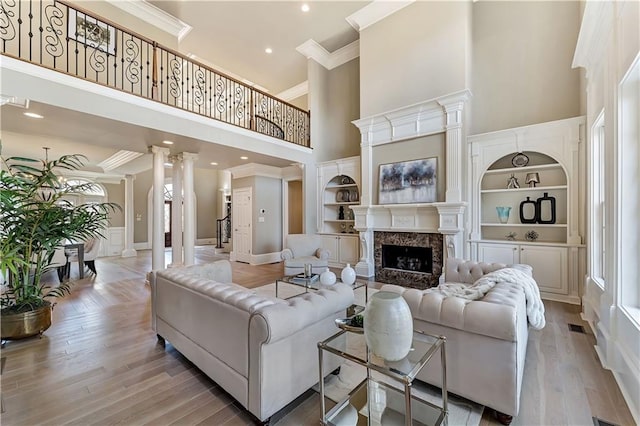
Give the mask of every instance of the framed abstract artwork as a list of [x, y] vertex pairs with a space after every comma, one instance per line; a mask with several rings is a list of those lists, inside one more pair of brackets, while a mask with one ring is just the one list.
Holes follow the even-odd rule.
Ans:
[[379, 187], [378, 204], [397, 204], [420, 203], [429, 203], [437, 201], [437, 157], [422, 159], [386, 164], [379, 165]]
[[78, 11], [77, 13], [69, 13], [68, 22], [68, 34], [70, 39], [74, 39], [81, 43], [111, 55], [115, 55], [116, 41], [116, 29], [105, 23]]

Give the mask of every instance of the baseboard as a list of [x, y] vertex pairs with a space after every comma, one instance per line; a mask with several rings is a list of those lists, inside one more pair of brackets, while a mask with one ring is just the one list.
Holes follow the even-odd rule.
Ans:
[[216, 245], [217, 243], [217, 242], [216, 238], [202, 238], [200, 239], [196, 239], [196, 245]]
[[545, 293], [541, 292], [540, 295], [543, 300], [547, 300], [566, 303], [571, 304], [577, 305], [581, 305], [581, 301], [580, 297], [576, 296], [560, 295], [549, 293]]
[[134, 243], [134, 244], [133, 248], [136, 250], [149, 250], [153, 247], [151, 247], [151, 243], [147, 242], [143, 242], [139, 243]]

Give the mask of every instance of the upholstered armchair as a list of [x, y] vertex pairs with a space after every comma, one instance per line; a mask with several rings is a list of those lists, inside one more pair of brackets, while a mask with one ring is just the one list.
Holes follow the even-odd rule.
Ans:
[[311, 264], [313, 273], [318, 274], [328, 270], [328, 259], [330, 252], [321, 247], [321, 236], [312, 234], [291, 234], [287, 236], [285, 247], [280, 256], [284, 261], [285, 275], [293, 275], [303, 273], [305, 264]]

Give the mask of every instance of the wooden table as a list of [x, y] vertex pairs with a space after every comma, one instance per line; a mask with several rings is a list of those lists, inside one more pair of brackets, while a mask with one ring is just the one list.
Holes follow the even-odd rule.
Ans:
[[84, 275], [84, 243], [71, 243], [64, 245], [65, 249], [73, 250], [77, 250], [78, 265], [79, 271], [79, 278], [83, 279]]

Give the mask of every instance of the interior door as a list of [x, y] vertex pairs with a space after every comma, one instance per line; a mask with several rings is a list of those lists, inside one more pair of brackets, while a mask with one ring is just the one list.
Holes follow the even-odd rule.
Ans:
[[165, 247], [171, 247], [172, 236], [171, 234], [172, 212], [172, 201], [166, 200], [164, 204], [164, 221], [165, 243]]
[[234, 189], [232, 193], [232, 204], [233, 252], [237, 261], [249, 263], [251, 259], [252, 237], [252, 231], [251, 227], [252, 219], [252, 187]]

